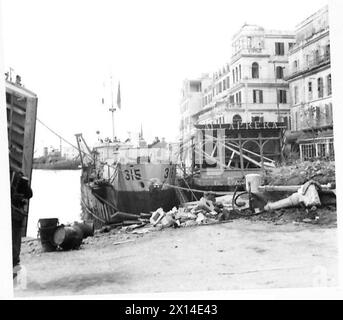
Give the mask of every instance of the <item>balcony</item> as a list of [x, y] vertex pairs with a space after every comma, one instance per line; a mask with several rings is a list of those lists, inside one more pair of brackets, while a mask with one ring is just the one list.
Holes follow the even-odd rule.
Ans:
[[329, 53], [324, 55], [318, 56], [308, 61], [306, 65], [295, 70], [293, 70], [287, 78], [286, 76], [286, 80], [290, 80], [298, 76], [306, 73], [316, 69], [320, 67], [330, 63], [331, 58]]
[[270, 53], [265, 49], [261, 48], [241, 48], [232, 55], [231, 60], [231, 61], [235, 61], [239, 56], [244, 55], [268, 55], [269, 57]]

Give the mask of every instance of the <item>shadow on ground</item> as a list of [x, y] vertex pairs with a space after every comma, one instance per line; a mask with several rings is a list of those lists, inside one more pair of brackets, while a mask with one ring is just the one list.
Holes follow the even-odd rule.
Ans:
[[90, 287], [102, 285], [113, 284], [123, 285], [129, 281], [128, 275], [116, 272], [106, 272], [102, 273], [91, 273], [87, 274], [73, 275], [66, 277], [59, 278], [54, 280], [42, 283], [35, 282], [33, 281], [28, 283], [26, 290], [30, 291], [41, 290], [66, 290], [74, 292], [79, 292]]

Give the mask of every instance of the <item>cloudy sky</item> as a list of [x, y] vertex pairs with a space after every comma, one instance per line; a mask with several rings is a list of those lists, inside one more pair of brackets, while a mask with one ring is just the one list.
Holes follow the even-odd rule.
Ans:
[[[183, 79], [197, 77], [202, 73], [215, 71], [220, 67], [230, 61], [232, 37], [244, 23], [258, 24], [268, 29], [294, 30], [297, 24], [326, 4], [327, 0], [286, 1], [268, 0], [250, 1], [206, 0], [122, 0], [2, 0], [3, 41], [6, 71], [10, 67], [22, 77], [23, 84], [39, 96], [38, 118], [67, 139], [74, 142], [74, 133], [82, 132], [91, 145], [95, 142], [97, 129], [103, 137], [112, 135], [111, 115], [107, 105], [102, 105], [101, 100], [104, 95], [108, 96], [109, 91], [104, 90], [104, 81], [109, 88], [109, 78], [112, 73], [114, 97], [116, 101], [117, 83], [121, 83], [122, 109], [115, 114], [116, 136], [126, 140], [130, 131], [133, 138], [137, 136], [142, 123], [145, 137], [151, 141], [155, 136], [166, 137], [168, 141], [176, 141], [178, 135], [180, 91]], [[37, 122], [36, 153], [41, 153], [44, 145], [58, 147], [60, 141]]]

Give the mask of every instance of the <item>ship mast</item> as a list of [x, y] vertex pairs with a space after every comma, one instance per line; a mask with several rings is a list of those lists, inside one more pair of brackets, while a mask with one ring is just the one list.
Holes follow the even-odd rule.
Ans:
[[114, 108], [113, 99], [113, 88], [112, 75], [111, 77], [111, 108], [109, 110], [112, 114], [112, 127], [113, 143], [115, 140], [115, 135], [114, 118], [114, 113], [116, 110], [116, 108]]

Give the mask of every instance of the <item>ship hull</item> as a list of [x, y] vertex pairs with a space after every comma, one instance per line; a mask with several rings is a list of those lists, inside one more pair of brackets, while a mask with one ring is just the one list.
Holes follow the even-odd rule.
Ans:
[[168, 211], [172, 209], [176, 204], [176, 197], [174, 189], [165, 189], [167, 190], [162, 190], [150, 192], [143, 191], [141, 192], [119, 191], [115, 192], [116, 196], [118, 200], [118, 207], [119, 211], [129, 212], [137, 214], [144, 213], [148, 213], [156, 210], [159, 208], [163, 208], [164, 211]]
[[[175, 174], [174, 165], [151, 165], [121, 166], [115, 180], [111, 182], [107, 181], [95, 181], [89, 182], [85, 181], [84, 177], [81, 177], [81, 201], [84, 220], [94, 220], [96, 229], [104, 225], [120, 223], [127, 220], [137, 220], [141, 213], [150, 213], [160, 208], [166, 211], [171, 210], [178, 202], [175, 190], [172, 186], [175, 182], [175, 176], [171, 175], [165, 175], [166, 172]], [[128, 167], [133, 172], [140, 172], [139, 179], [128, 179], [127, 174]]]

